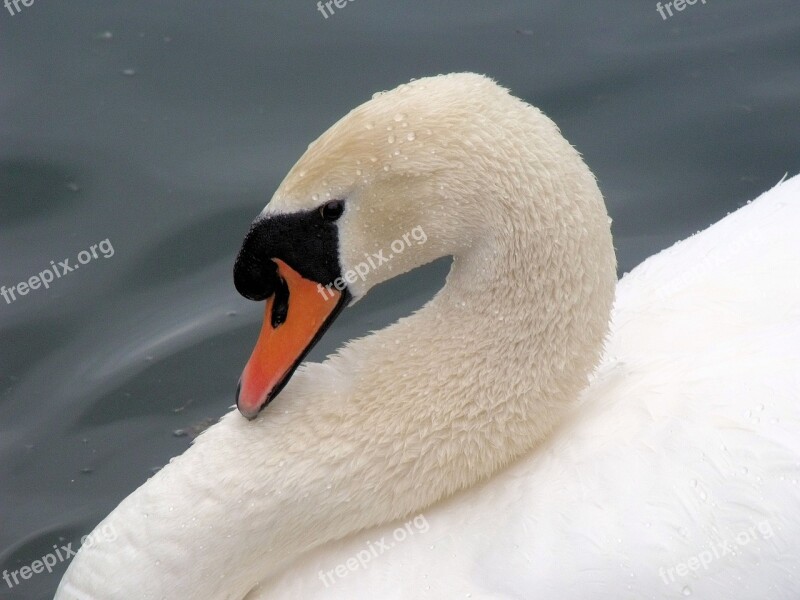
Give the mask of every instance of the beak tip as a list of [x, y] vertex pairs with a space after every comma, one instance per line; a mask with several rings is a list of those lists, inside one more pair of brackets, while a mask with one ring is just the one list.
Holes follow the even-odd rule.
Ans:
[[240, 378], [237, 387], [235, 397], [236, 406], [241, 415], [249, 421], [251, 421], [255, 419], [266, 405], [267, 403], [265, 402], [255, 406], [251, 407], [244, 406], [241, 400], [241, 395], [242, 383]]
[[260, 412], [260, 408], [253, 409], [249, 409], [242, 406], [237, 402], [237, 408], [241, 415], [249, 421], [253, 420], [258, 416]]

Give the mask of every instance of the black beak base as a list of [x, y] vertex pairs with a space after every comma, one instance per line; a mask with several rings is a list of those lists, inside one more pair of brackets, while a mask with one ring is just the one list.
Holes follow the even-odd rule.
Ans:
[[335, 222], [325, 220], [316, 209], [303, 212], [260, 217], [254, 221], [245, 238], [234, 265], [234, 285], [239, 293], [250, 300], [261, 301], [273, 295], [281, 285], [274, 258], [283, 260], [305, 278], [316, 282], [323, 286], [331, 285], [341, 274], [338, 245], [338, 228]]

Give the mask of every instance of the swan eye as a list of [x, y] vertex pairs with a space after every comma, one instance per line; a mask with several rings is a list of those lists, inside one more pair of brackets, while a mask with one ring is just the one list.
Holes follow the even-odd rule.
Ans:
[[335, 221], [343, 214], [344, 208], [344, 200], [333, 200], [321, 206], [319, 210], [322, 218], [328, 221]]

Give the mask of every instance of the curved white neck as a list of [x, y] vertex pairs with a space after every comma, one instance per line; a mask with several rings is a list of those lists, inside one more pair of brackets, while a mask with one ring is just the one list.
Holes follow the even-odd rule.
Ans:
[[121, 504], [100, 526], [111, 526], [119, 538], [112, 544], [131, 549], [122, 552], [101, 544], [77, 556], [65, 581], [81, 581], [82, 590], [103, 598], [141, 597], [239, 598], [312, 547], [417, 512], [456, 491], [475, 484], [532, 447], [548, 433], [581, 390], [602, 349], [613, 292], [615, 266], [607, 215], [592, 175], [565, 141], [557, 140], [550, 180], [536, 183], [536, 203], [525, 195], [532, 182], [523, 179], [507, 193], [497, 219], [482, 224], [481, 235], [466, 253], [456, 257], [445, 287], [420, 311], [376, 333], [348, 344], [327, 362], [302, 367], [278, 398], [253, 423], [232, 412]]
[[[592, 339], [605, 333], [569, 308], [582, 299], [563, 297], [565, 271], [541, 270], [533, 256], [512, 256], [521, 243], [491, 246], [455, 260], [444, 289], [420, 311], [381, 331], [351, 343], [325, 363], [302, 369], [278, 399], [253, 423], [232, 412], [124, 502], [107, 520], [119, 537], [114, 544], [129, 544], [138, 551], [119, 565], [120, 553], [92, 556], [92, 579], [101, 598], [126, 590], [144, 598], [180, 593], [183, 597], [238, 598], [310, 548], [355, 531], [409, 515], [458, 490], [474, 484], [531, 447], [546, 435], [581, 387], [601, 345]], [[538, 233], [530, 246], [555, 243]], [[585, 354], [590, 341], [596, 352]]]

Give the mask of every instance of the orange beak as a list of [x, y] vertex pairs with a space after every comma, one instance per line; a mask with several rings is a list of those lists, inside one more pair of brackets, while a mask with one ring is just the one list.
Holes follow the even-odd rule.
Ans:
[[252, 420], [281, 390], [304, 358], [345, 306], [348, 294], [331, 287], [325, 287], [302, 276], [280, 259], [273, 259], [276, 265], [279, 283], [275, 292], [266, 301], [264, 320], [256, 345], [243, 371], [237, 392], [237, 406], [242, 415]]

